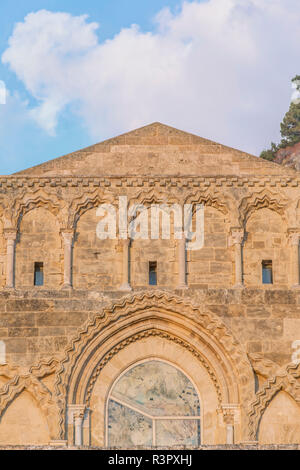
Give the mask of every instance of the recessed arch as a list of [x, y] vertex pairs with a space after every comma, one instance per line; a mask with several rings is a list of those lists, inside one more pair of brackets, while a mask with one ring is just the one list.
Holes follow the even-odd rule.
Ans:
[[92, 193], [85, 193], [79, 197], [75, 198], [72, 202], [69, 208], [68, 224], [67, 224], [69, 228], [76, 229], [78, 221], [80, 220], [81, 216], [91, 209], [95, 208], [104, 203], [116, 204], [113, 194], [100, 190], [96, 190]]
[[293, 400], [300, 406], [300, 394], [298, 382], [300, 375], [300, 363], [295, 364], [291, 363], [286, 366], [285, 369], [278, 372], [267, 380], [263, 386], [256, 394], [256, 399], [251, 403], [248, 414], [249, 418], [249, 433], [251, 440], [256, 440], [258, 436], [260, 423], [265, 412], [272, 400], [279, 392], [284, 391], [288, 393]]
[[4, 415], [9, 407], [22, 392], [26, 391], [30, 394], [42, 411], [47, 422], [51, 438], [55, 438], [58, 432], [58, 424], [59, 410], [56, 402], [47, 388], [42, 382], [32, 375], [22, 376], [15, 376], [6, 384], [0, 390], [0, 425], [2, 416]]
[[207, 444], [216, 442], [225, 442], [225, 436], [223, 431], [223, 436], [219, 435], [220, 427], [220, 423], [218, 399], [214, 385], [207, 371], [192, 353], [181, 345], [173, 342], [166, 342], [165, 338], [158, 336], [148, 336], [129, 344], [110, 359], [103, 368], [100, 373], [93, 388], [89, 409], [91, 414], [91, 444], [96, 445], [101, 447], [106, 445], [105, 437], [106, 431], [106, 422], [105, 415], [107, 399], [113, 383], [117, 380], [121, 373], [131, 368], [136, 364], [149, 360], [161, 360], [174, 366], [185, 374], [189, 378], [193, 377], [193, 383], [200, 396], [201, 435], [202, 437], [201, 442]]
[[42, 267], [44, 280], [43, 285], [49, 288], [57, 288], [61, 286], [62, 282], [62, 253], [62, 239], [60, 233], [60, 222], [56, 215], [43, 205], [34, 205], [27, 212], [22, 215], [19, 226], [19, 231], [15, 248], [15, 285], [19, 288], [32, 288], [34, 285], [35, 267], [38, 262]]
[[252, 213], [259, 209], [264, 208], [268, 208], [273, 211], [277, 212], [282, 218], [286, 224], [287, 219], [286, 208], [287, 210], [288, 201], [284, 198], [265, 190], [259, 193], [254, 193], [247, 197], [243, 198], [239, 206], [239, 226], [245, 227], [248, 220]]
[[159, 291], [150, 291], [138, 295], [125, 297], [118, 303], [114, 304], [92, 319], [72, 342], [66, 351], [66, 356], [57, 375], [56, 388], [58, 397], [67, 397], [67, 402], [61, 409], [61, 417], [62, 421], [61, 436], [64, 436], [64, 417], [67, 404], [86, 403], [94, 385], [93, 376], [96, 380], [103, 367], [119, 351], [143, 337], [151, 335], [162, 335], [166, 341], [175, 341], [184, 348], [186, 343], [187, 349], [199, 358], [199, 363], [204, 364], [210, 369], [213, 382], [220, 388], [221, 402], [241, 403], [242, 407], [252, 396], [254, 388], [254, 380], [251, 367], [246, 354], [219, 319], [182, 299]]
[[62, 218], [63, 210], [65, 206], [65, 202], [59, 199], [57, 195], [55, 194], [50, 195], [41, 190], [39, 190], [33, 193], [27, 193], [18, 201], [16, 203], [13, 209], [13, 225], [18, 229], [20, 226], [23, 217], [29, 212], [36, 208], [40, 208], [41, 207], [47, 210], [60, 220], [60, 225], [62, 225], [62, 221], [60, 219]]

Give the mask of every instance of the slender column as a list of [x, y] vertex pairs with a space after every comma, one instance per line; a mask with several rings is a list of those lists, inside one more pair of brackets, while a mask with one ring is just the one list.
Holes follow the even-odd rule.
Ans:
[[125, 240], [121, 240], [122, 248], [122, 285], [120, 286], [120, 290], [129, 291], [133, 290], [132, 289], [130, 285], [130, 265], [129, 261], [130, 251], [130, 239], [123, 239]]
[[235, 228], [234, 227], [231, 231], [230, 241], [229, 245], [234, 245], [235, 247], [235, 287], [242, 287], [243, 285], [243, 268], [242, 249], [242, 245], [244, 236], [244, 232], [243, 229]]
[[226, 427], [226, 444], [234, 444], [234, 428], [233, 424], [227, 424]]
[[74, 431], [75, 439], [75, 445], [77, 446], [81, 446], [82, 444], [82, 425], [83, 421], [84, 413], [78, 412], [76, 412], [74, 416], [74, 421], [75, 433]]
[[291, 267], [291, 273], [292, 279], [291, 279], [293, 287], [299, 287], [299, 241], [300, 233], [298, 232], [290, 232], [289, 240], [290, 242], [292, 252]]
[[240, 420], [240, 412], [239, 405], [233, 404], [226, 404], [222, 406], [223, 421], [226, 428], [226, 444], [234, 444], [235, 438], [234, 434], [234, 430], [235, 424], [239, 422]]
[[13, 288], [14, 286], [14, 268], [15, 248], [15, 244], [17, 233], [15, 230], [4, 230], [4, 235], [7, 241], [6, 267], [6, 287], [9, 288]]
[[68, 407], [68, 419], [71, 424], [73, 421], [74, 431], [74, 444], [77, 446], [82, 446], [83, 444], [83, 423], [85, 415], [86, 408], [85, 405], [75, 404], [70, 404]]
[[185, 235], [186, 234], [182, 233], [182, 238], [177, 241], [177, 245], [178, 267], [178, 283], [177, 287], [178, 289], [182, 289], [187, 288], [186, 277], [186, 240]]
[[61, 233], [64, 243], [64, 282], [63, 287], [69, 288], [72, 287], [72, 246], [73, 242], [74, 232], [73, 230], [65, 230], [61, 232]]

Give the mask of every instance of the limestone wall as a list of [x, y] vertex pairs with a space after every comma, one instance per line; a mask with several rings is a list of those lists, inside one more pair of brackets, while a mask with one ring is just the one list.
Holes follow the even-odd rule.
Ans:
[[[83, 445], [105, 446], [106, 400], [113, 380], [135, 361], [157, 356], [174, 364], [197, 379], [200, 396], [202, 369], [209, 391], [203, 405], [204, 445], [229, 444], [233, 434], [236, 443], [258, 440], [261, 444], [298, 444], [300, 440], [298, 421], [300, 367], [293, 361], [300, 341], [299, 239], [300, 233], [299, 204], [300, 196], [298, 175], [273, 177], [263, 174], [259, 177], [219, 176], [170, 178], [59, 177], [55, 178], [15, 176], [0, 179], [0, 340], [5, 347], [0, 366], [0, 444], [46, 445], [51, 441], [67, 441], [71, 446], [78, 438], [75, 423], [81, 423]], [[119, 195], [128, 196], [128, 205], [138, 203], [147, 206], [166, 202], [204, 204], [204, 247], [198, 250], [186, 252], [185, 275], [186, 285], [178, 289], [180, 269], [178, 240], [132, 240], [129, 249], [129, 263], [124, 262], [124, 244], [119, 240], [100, 240], [96, 234], [98, 204], [108, 203], [117, 208]], [[44, 262], [45, 282], [43, 287], [33, 286], [34, 262]], [[262, 284], [262, 260], [272, 260], [274, 284]], [[158, 286], [149, 286], [148, 271], [149, 261], [157, 261]], [[127, 265], [129, 285], [128, 293], [121, 290]], [[14, 246], [14, 263], [9, 265], [9, 249]], [[24, 425], [32, 419], [32, 430], [26, 435]], [[242, 283], [238, 286], [239, 262], [242, 270]], [[7, 285], [10, 268], [12, 285]], [[72, 272], [68, 283], [68, 265]], [[85, 410], [88, 401], [91, 413]], [[66, 264], [69, 252], [71, 263]]]

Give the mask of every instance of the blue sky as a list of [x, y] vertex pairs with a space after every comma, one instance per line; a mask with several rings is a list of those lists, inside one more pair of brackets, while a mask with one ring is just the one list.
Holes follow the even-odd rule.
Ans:
[[[176, 10], [181, 4], [176, 0], [85, 0], [84, 2], [76, 0], [51, 0], [47, 1], [35, 0], [2, 0], [0, 4], [0, 56], [7, 47], [8, 40], [12, 33], [15, 23], [22, 22], [28, 13], [46, 9], [53, 12], [65, 11], [77, 15], [88, 14], [93, 21], [97, 21], [100, 25], [98, 33], [100, 41], [111, 38], [124, 27], [129, 27], [133, 23], [139, 24], [142, 29], [149, 30], [153, 29], [153, 18], [158, 11], [167, 5]], [[92, 144], [94, 140], [86, 129], [81, 120], [66, 112], [60, 121], [59, 128], [55, 137], [49, 135], [38, 126], [33, 123], [29, 122], [17, 126], [18, 135], [16, 135], [13, 127], [18, 118], [14, 116], [10, 117], [12, 126], [9, 130], [5, 129], [5, 136], [1, 132], [1, 120], [0, 124], [0, 174], [9, 174], [50, 159]], [[23, 84], [9, 68], [0, 62], [0, 80], [4, 81], [8, 89], [13, 92], [17, 91], [24, 100], [28, 100], [32, 106], [35, 101], [25, 88]], [[5, 115], [6, 110], [0, 110]]]
[[36, 1], [30, 0], [2, 0], [0, 8], [0, 80], [5, 82], [8, 93], [6, 104], [0, 104], [0, 174], [9, 174], [89, 145], [109, 137], [155, 121], [160, 121], [249, 152], [257, 154], [273, 140], [279, 139], [279, 124], [289, 105], [291, 94], [290, 79], [300, 73], [299, 32], [300, 14], [298, 0], [214, 0], [181, 2], [174, 0], [85, 0]]

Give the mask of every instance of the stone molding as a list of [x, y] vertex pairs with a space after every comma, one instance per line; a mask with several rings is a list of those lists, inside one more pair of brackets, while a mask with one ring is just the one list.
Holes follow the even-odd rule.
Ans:
[[300, 407], [300, 386], [299, 382], [300, 374], [300, 363], [298, 364], [288, 364], [285, 368], [281, 368], [273, 377], [269, 378], [256, 394], [256, 400], [251, 403], [248, 414], [249, 420], [249, 440], [257, 440], [261, 418], [271, 401], [278, 392], [282, 390], [288, 393], [296, 402]]
[[[295, 201], [297, 197], [288, 198], [284, 193], [276, 195], [268, 188], [261, 189], [261, 184], [256, 191], [252, 189], [240, 202], [235, 197], [232, 189], [234, 183], [238, 184], [239, 178], [232, 178], [233, 182], [225, 189], [220, 188], [216, 183], [217, 178], [211, 178], [215, 181], [211, 183], [209, 178], [199, 178], [199, 184], [189, 184], [195, 178], [177, 178], [178, 182], [182, 182], [182, 187], [178, 187], [168, 178], [170, 184], [167, 189], [160, 185], [161, 179], [157, 177], [155, 185], [149, 187], [142, 190], [136, 196], [132, 190], [126, 190], [128, 198], [128, 206], [137, 203], [149, 204], [156, 203], [176, 203], [180, 204], [189, 203], [193, 204], [202, 203], [215, 208], [225, 215], [229, 220], [232, 226], [238, 226], [243, 227], [250, 216], [255, 210], [266, 207], [279, 213], [286, 222], [294, 222], [295, 216]], [[66, 190], [67, 184], [62, 185], [63, 189], [56, 188], [54, 184], [55, 178], [46, 178], [49, 183], [48, 187], [38, 188], [31, 186], [27, 189], [18, 187], [14, 193], [11, 188], [2, 198], [0, 202], [0, 213], [5, 227], [17, 229], [23, 215], [35, 208], [42, 207], [50, 211], [58, 220], [61, 228], [75, 229], [80, 216], [90, 209], [96, 207], [102, 203], [110, 203], [117, 207], [120, 188], [115, 178], [116, 186], [106, 185], [85, 185], [86, 178], [76, 178], [82, 187], [78, 197], [78, 187], [71, 184], [72, 178], [66, 178], [70, 183], [70, 188]], [[219, 178], [225, 184], [227, 178]], [[300, 232], [300, 227], [296, 229]]]
[[217, 394], [219, 405], [221, 408], [222, 398], [222, 394], [221, 389], [214, 371], [208, 362], [204, 360], [200, 353], [188, 343], [180, 338], [179, 338], [174, 335], [168, 334], [164, 332], [157, 329], [150, 329], [129, 337], [125, 340], [120, 343], [107, 354], [102, 358], [93, 374], [90, 379], [89, 382], [86, 395], [86, 405], [89, 409], [93, 387], [99, 375], [104, 367], [109, 361], [112, 357], [127, 346], [141, 339], [150, 337], [151, 336], [157, 336], [167, 340], [172, 341], [186, 349], [194, 355], [201, 363], [205, 368], [209, 375], [214, 385]]
[[219, 319], [210, 313], [202, 313], [200, 307], [193, 304], [185, 299], [159, 291], [147, 291], [140, 294], [126, 296], [116, 303], [113, 302], [110, 307], [106, 307], [100, 313], [95, 315], [79, 332], [77, 336], [73, 339], [66, 349], [65, 357], [61, 362], [61, 366], [57, 372], [55, 385], [56, 395], [60, 409], [60, 433], [59, 438], [64, 438], [65, 420], [65, 415], [67, 390], [70, 390], [70, 382], [73, 372], [76, 368], [76, 363], [89, 343], [95, 336], [107, 326], [122, 317], [129, 316], [138, 311], [146, 311], [152, 307], [158, 310], [162, 309], [182, 315], [194, 321], [205, 330], [207, 334], [221, 345], [236, 370], [236, 376], [238, 377], [241, 397], [245, 403], [250, 400], [253, 395], [252, 386], [249, 382], [251, 375], [251, 366], [246, 354], [227, 328]]
[[245, 227], [248, 220], [252, 213], [258, 209], [265, 208], [271, 209], [279, 214], [284, 219], [286, 219], [285, 212], [288, 202], [282, 195], [280, 196], [269, 191], [264, 190], [259, 193], [253, 193], [247, 197], [243, 198], [239, 206], [239, 221], [241, 227]]
[[33, 176], [15, 175], [0, 177], [0, 187], [10, 190], [23, 188], [36, 189], [42, 188], [69, 187], [87, 187], [92, 188], [123, 187], [172, 187], [201, 187], [206, 188], [210, 186], [225, 187], [255, 187], [259, 188], [264, 187], [296, 187], [300, 186], [300, 179], [296, 171], [295, 175], [283, 176], [263, 176], [259, 177], [253, 176], [205, 176], [201, 177], [193, 176], [154, 176], [150, 177], [141, 175], [140, 177], [132, 176], [108, 176], [104, 177], [78, 176], [68, 175], [70, 176]]
[[58, 432], [58, 407], [56, 402], [53, 398], [51, 393], [45, 385], [37, 378], [30, 374], [22, 376], [18, 375], [14, 377], [0, 389], [0, 419], [11, 402], [24, 390], [28, 391], [36, 401], [43, 412], [47, 421], [51, 439], [54, 439]]
[[267, 359], [260, 353], [248, 353], [248, 356], [250, 360], [252, 366], [255, 372], [265, 378], [267, 378], [273, 376], [280, 367], [278, 364], [273, 361], [269, 360], [271, 359]]

